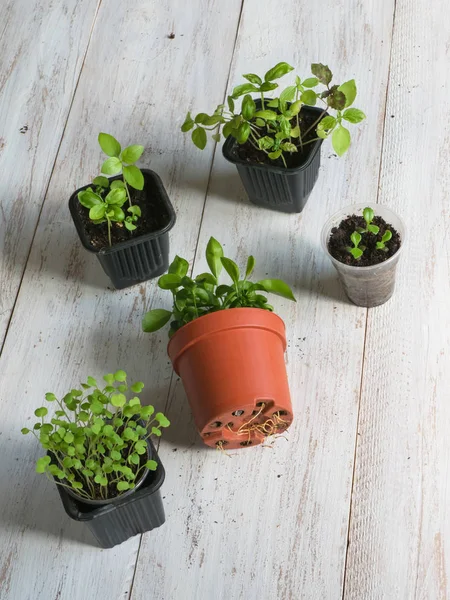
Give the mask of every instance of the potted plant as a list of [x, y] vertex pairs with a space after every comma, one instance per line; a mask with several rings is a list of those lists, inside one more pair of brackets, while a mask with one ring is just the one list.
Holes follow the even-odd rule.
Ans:
[[375, 205], [372, 207], [363, 204], [346, 207], [340, 210], [325, 223], [322, 232], [322, 244], [337, 271], [349, 299], [358, 306], [373, 307], [383, 304], [392, 296], [394, 289], [396, 268], [405, 240], [405, 228], [401, 219], [393, 212], [384, 206]]
[[[225, 158], [236, 165], [249, 198], [255, 204], [288, 213], [302, 211], [317, 179], [320, 162], [320, 147], [324, 139], [331, 137], [333, 147], [338, 156], [342, 156], [348, 149], [351, 139], [346, 123], [358, 123], [366, 117], [361, 110], [351, 107], [358, 93], [353, 79], [339, 85], [331, 85], [332, 73], [328, 66], [319, 63], [311, 65], [312, 76], [303, 80], [297, 75], [294, 84], [287, 86], [278, 96], [269, 98], [265, 96], [279, 87], [276, 81], [294, 69], [285, 62], [280, 62], [261, 77], [255, 74], [247, 74], [243, 76], [247, 81], [235, 87], [227, 100], [227, 107], [221, 103], [212, 114], [200, 113], [193, 118], [189, 112], [181, 128], [183, 132], [191, 131], [192, 142], [202, 150], [207, 144], [207, 131], [213, 131], [212, 138], [219, 143], [222, 134], [226, 140], [222, 150]], [[243, 96], [240, 107], [236, 107], [235, 101]], [[255, 101], [251, 94], [258, 94], [260, 98]], [[316, 106], [317, 101], [322, 104], [321, 108]]]
[[171, 424], [162, 413], [155, 413], [153, 406], [142, 406], [138, 395], [145, 385], [140, 381], [127, 386], [126, 373], [121, 369], [112, 374], [104, 375], [106, 386], [101, 388], [93, 377], [88, 377], [86, 383], [81, 383], [81, 389], [73, 389], [60, 400], [52, 393], [45, 394], [46, 402], [57, 404], [57, 409], [51, 417], [46, 406], [38, 407], [34, 413], [38, 420], [31, 429], [23, 427], [22, 434], [33, 434], [47, 453], [37, 461], [36, 472], [45, 474], [56, 483], [63, 505], [69, 517], [77, 521], [85, 522], [103, 548], [109, 548], [124, 541], [130, 537], [162, 525], [165, 519], [160, 490], [165, 473], [149, 435], [161, 436], [161, 429]]
[[[206, 249], [206, 257], [210, 272], [203, 273], [194, 278], [188, 276], [188, 262], [176, 255], [167, 274], [158, 279], [159, 288], [172, 291], [173, 301], [172, 310], [158, 309], [150, 310], [143, 318], [144, 332], [154, 332], [170, 321], [168, 353], [177, 374], [181, 377], [199, 432], [207, 446], [237, 448], [258, 444], [271, 435], [285, 431], [293, 419], [284, 355], [286, 345], [285, 326], [281, 318], [274, 314], [264, 293], [273, 293], [295, 301], [292, 291], [287, 284], [278, 279], [266, 279], [255, 282], [248, 280], [256, 263], [252, 255], [248, 259], [243, 278], [235, 262], [224, 256], [222, 246], [211, 236]], [[231, 285], [219, 283], [219, 277], [223, 267], [231, 279]]]
[[81, 242], [88, 251], [95, 253], [102, 266], [115, 288], [120, 289], [148, 280], [165, 272], [168, 266], [169, 238], [168, 233], [175, 223], [176, 218], [174, 210], [159, 176], [151, 169], [139, 169], [136, 165], [145, 148], [140, 145], [131, 145], [122, 150], [121, 145], [113, 136], [100, 132], [98, 139], [101, 148], [108, 157], [104, 162], [101, 169], [102, 173], [113, 177], [97, 176], [92, 183], [76, 190], [69, 200], [69, 208]]

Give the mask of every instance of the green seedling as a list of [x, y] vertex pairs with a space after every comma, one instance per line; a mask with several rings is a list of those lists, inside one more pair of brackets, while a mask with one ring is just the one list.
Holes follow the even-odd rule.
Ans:
[[[210, 313], [222, 310], [240, 307], [251, 307], [274, 311], [264, 293], [272, 293], [293, 301], [295, 298], [289, 286], [280, 279], [266, 279], [252, 282], [248, 279], [253, 271], [255, 264], [255, 260], [253, 256], [248, 257], [244, 276], [242, 277], [238, 265], [232, 260], [224, 256], [222, 245], [212, 236], [208, 243], [206, 251], [206, 258], [210, 271], [201, 274], [194, 278], [188, 276], [189, 262], [183, 258], [176, 256], [169, 268], [168, 272], [159, 279], [158, 284], [161, 289], [170, 290], [173, 296], [173, 306], [171, 311], [164, 309], [154, 309], [147, 312], [143, 319], [143, 331], [148, 332], [157, 331], [173, 319], [170, 326], [169, 337], [185, 324], [197, 318]], [[231, 278], [231, 284], [219, 284], [219, 276], [223, 268]]]
[[[230, 135], [240, 144], [250, 143], [255, 149], [262, 151], [272, 160], [281, 159], [283, 165], [287, 168], [286, 155], [302, 151], [304, 146], [320, 139], [331, 137], [334, 150], [341, 157], [350, 147], [351, 135], [344, 123], [356, 124], [365, 119], [365, 114], [357, 108], [350, 108], [358, 94], [354, 79], [341, 84], [331, 85], [333, 75], [328, 66], [319, 63], [311, 65], [312, 76], [303, 80], [297, 75], [294, 83], [288, 86], [276, 97], [268, 99], [265, 94], [272, 92], [280, 86], [275, 81], [294, 70], [287, 62], [280, 62], [262, 76], [255, 74], [247, 74], [243, 76], [247, 81], [235, 87], [227, 100], [227, 105], [223, 104], [218, 105], [213, 114], [199, 113], [193, 118], [189, 111], [180, 129], [184, 132], [192, 131], [191, 136], [193, 143], [200, 149], [204, 149], [207, 143], [207, 131], [211, 131], [213, 140], [219, 143], [222, 134], [226, 139]], [[322, 104], [323, 110], [311, 125], [302, 129], [300, 112], [303, 106], [314, 106], [318, 103]], [[251, 94], [258, 94], [262, 105], [258, 108]], [[237, 109], [235, 101], [243, 96], [241, 106]], [[306, 138], [311, 131], [316, 131], [311, 140]], [[331, 110], [335, 115], [326, 113]]]
[[[134, 164], [142, 155], [145, 147], [138, 145], [131, 145], [122, 150], [118, 141], [111, 135], [104, 133], [99, 133], [98, 140], [101, 148], [109, 158], [103, 163], [101, 171], [108, 175], [117, 175], [122, 174], [122, 179], [117, 179], [111, 182], [107, 177], [101, 176], [96, 177], [93, 182], [94, 188], [90, 187], [78, 193], [78, 199], [83, 206], [89, 209], [89, 217], [95, 224], [108, 223], [108, 237], [109, 245], [112, 246], [111, 235], [111, 223], [122, 223], [130, 231], [134, 231], [137, 227], [136, 223], [141, 215], [140, 207], [132, 204], [129, 186], [138, 190], [142, 190], [144, 186], [144, 178], [140, 169]], [[127, 209], [128, 216], [122, 208], [128, 197], [129, 205]]]
[[357, 231], [356, 231], [351, 234], [350, 238], [352, 243], [353, 243], [353, 247], [347, 247], [347, 251], [356, 259], [354, 260], [359, 260], [363, 254], [364, 247], [359, 247], [362, 237], [361, 239], [361, 234]]
[[375, 235], [377, 235], [379, 231], [379, 227], [373, 224], [372, 222], [374, 218], [374, 212], [372, 208], [366, 207], [363, 211], [363, 217], [366, 223], [366, 228], [359, 228], [356, 230], [360, 233], [372, 232]]
[[383, 235], [380, 241], [377, 242], [376, 247], [377, 249], [382, 250], [386, 252], [388, 251], [388, 249], [385, 245], [387, 242], [391, 240], [392, 236], [392, 232], [390, 230], [386, 230]]
[[161, 413], [156, 413], [152, 405], [141, 405], [138, 395], [145, 386], [141, 381], [128, 386], [126, 373], [122, 370], [103, 376], [106, 386], [99, 387], [94, 377], [88, 377], [86, 383], [81, 384], [81, 389], [73, 389], [60, 400], [52, 393], [46, 393], [45, 398], [48, 403], [57, 405], [52, 417], [47, 406], [38, 407], [34, 413], [38, 420], [31, 429], [25, 427], [21, 430], [24, 435], [32, 433], [48, 453], [36, 461], [36, 472], [45, 474], [57, 484], [72, 490], [83, 499], [106, 500], [134, 488], [144, 474], [145, 469], [156, 470], [157, 462], [149, 457], [147, 441], [150, 435], [161, 436], [161, 429], [169, 426], [171, 422]]

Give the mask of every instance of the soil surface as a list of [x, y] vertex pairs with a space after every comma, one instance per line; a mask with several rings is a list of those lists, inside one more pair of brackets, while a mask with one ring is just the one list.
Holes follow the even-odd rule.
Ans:
[[[348, 247], [353, 247], [350, 237], [357, 228], [366, 228], [366, 222], [362, 216], [350, 215], [346, 219], [342, 220], [339, 226], [332, 229], [328, 245], [328, 250], [333, 257], [344, 264], [360, 267], [375, 265], [385, 261], [397, 252], [401, 244], [400, 236], [393, 226], [385, 222], [383, 218], [376, 215], [371, 223], [380, 227], [377, 236], [370, 232], [365, 233], [361, 233], [361, 241], [358, 247], [362, 249], [365, 247], [362, 257], [357, 261], [347, 250]], [[387, 251], [377, 249], [376, 244], [382, 237], [388, 228], [392, 234], [392, 239], [385, 244]]]
[[[284, 164], [281, 158], [275, 160], [271, 160], [266, 153], [255, 148], [249, 140], [244, 144], [240, 145], [236, 143], [233, 147], [232, 152], [235, 156], [249, 163], [253, 163], [265, 164], [285, 168]], [[291, 141], [298, 147], [298, 152], [291, 153], [285, 152], [284, 155], [288, 169], [297, 167], [304, 163], [314, 146], [314, 143], [308, 143], [303, 150], [300, 146], [298, 138], [292, 138]], [[301, 110], [299, 114], [299, 123], [302, 134], [310, 128], [318, 118], [318, 115]], [[303, 144], [317, 137], [314, 126], [302, 140]], [[263, 128], [260, 133], [262, 138], [265, 134], [274, 135], [267, 132], [267, 128]], [[295, 116], [291, 121], [292, 128], [297, 125]], [[277, 110], [273, 108], [269, 110]]]
[[[112, 246], [121, 242], [128, 241], [134, 238], [163, 229], [169, 222], [170, 216], [164, 204], [160, 202], [158, 190], [153, 179], [144, 173], [145, 180], [144, 189], [140, 191], [129, 187], [132, 203], [140, 207], [142, 215], [136, 223], [137, 229], [131, 232], [121, 223], [111, 223], [111, 234]], [[89, 219], [89, 210], [76, 201], [75, 206], [88, 242], [91, 247], [98, 251], [109, 246], [107, 223], [95, 224]], [[122, 208], [126, 215], [129, 204], [127, 199]], [[88, 187], [96, 188], [92, 185], [80, 188], [84, 190]], [[122, 177], [113, 177], [112, 181]], [[103, 195], [107, 195], [108, 189]]]

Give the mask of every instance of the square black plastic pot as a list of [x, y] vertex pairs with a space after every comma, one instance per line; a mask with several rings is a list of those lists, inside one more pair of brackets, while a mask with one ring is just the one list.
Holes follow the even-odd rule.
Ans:
[[164, 224], [159, 230], [145, 234], [100, 250], [95, 249], [90, 243], [76, 208], [78, 201], [78, 193], [90, 186], [84, 186], [75, 191], [69, 201], [69, 208], [81, 242], [88, 251], [95, 253], [103, 269], [116, 289], [121, 289], [135, 285], [156, 277], [167, 271], [169, 260], [169, 231], [174, 226], [176, 219], [174, 210], [160, 177], [154, 171], [147, 169], [141, 169], [145, 179], [144, 190], [146, 197], [151, 197], [154, 204], [156, 204]]
[[[237, 152], [237, 141], [229, 135], [224, 144], [222, 150], [225, 158], [236, 166], [250, 201], [256, 205], [286, 213], [300, 213], [304, 207], [317, 179], [320, 165], [320, 148], [323, 140], [321, 139], [309, 144], [310, 149], [303, 163], [297, 167], [288, 168], [267, 164], [250, 163], [240, 158]], [[322, 109], [314, 107], [302, 106], [302, 112], [317, 118], [321, 115], [325, 116]], [[258, 108], [260, 107], [260, 101], [256, 101]]]
[[142, 485], [132, 494], [121, 500], [99, 506], [88, 504], [74, 498], [60, 485], [56, 486], [60, 495], [66, 513], [73, 520], [85, 523], [89, 528], [102, 548], [110, 548], [121, 543], [138, 534], [144, 533], [160, 526], [165, 522], [165, 516], [160, 489], [165, 477], [165, 471], [151, 441], [149, 440], [152, 451], [152, 456], [158, 463], [157, 471], [150, 471]]

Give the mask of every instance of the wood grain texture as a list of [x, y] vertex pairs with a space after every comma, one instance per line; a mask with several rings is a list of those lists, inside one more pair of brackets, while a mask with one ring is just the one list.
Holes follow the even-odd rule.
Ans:
[[[169, 3], [129, 0], [101, 4], [90, 46], [55, 167], [1, 359], [0, 490], [0, 600], [97, 599], [128, 598], [139, 544], [139, 536], [112, 550], [103, 551], [91, 546], [92, 539], [82, 526], [68, 520], [52, 483], [34, 473], [34, 460], [41, 454], [35, 441], [21, 436], [20, 428], [27, 425], [47, 390], [61, 394], [90, 373], [97, 377], [120, 366], [148, 384], [146, 399], [161, 409], [165, 404], [172, 371], [165, 353], [166, 335], [151, 337], [140, 334], [141, 316], [150, 303], [159, 303], [154, 282], [119, 292], [110, 290], [96, 258], [82, 249], [69, 215], [67, 203], [70, 194], [97, 174], [102, 160], [97, 143], [97, 133], [102, 130], [112, 133], [124, 144], [143, 143], [147, 149], [140, 164], [158, 170], [175, 205], [179, 225], [171, 232], [171, 244], [193, 260], [214, 148], [210, 147], [204, 152], [184, 152], [191, 143], [178, 131], [188, 108], [202, 100], [208, 105], [221, 102], [225, 90], [241, 4], [233, 0], [225, 6], [218, 0], [192, 0], [187, 11], [181, 0]], [[146, 599], [158, 598], [147, 591]]]
[[260, 447], [232, 453], [231, 458], [201, 446], [193, 426], [181, 383], [175, 380], [170, 393], [168, 411], [172, 424], [161, 446], [168, 476], [164, 489], [168, 520], [166, 529], [144, 535], [132, 595], [133, 600], [144, 600], [150, 588], [157, 587], [162, 598], [173, 600], [188, 598], [240, 599], [277, 598], [284, 600], [339, 598], [342, 593], [366, 310], [346, 304], [333, 272], [319, 245], [320, 229], [327, 216], [341, 206], [365, 197], [368, 201], [376, 199], [393, 11], [393, 3], [361, 2], [265, 2], [263, 11], [256, 0], [245, 1], [229, 87], [240, 82], [240, 73], [263, 72], [280, 60], [287, 60], [306, 76], [310, 62], [322, 60], [334, 67], [338, 79], [354, 76], [361, 87], [357, 105], [366, 111], [369, 118], [357, 134], [347, 157], [339, 162], [328, 145], [322, 148], [323, 165], [318, 182], [302, 215], [282, 215], [249, 205], [234, 167], [216, 155], [195, 264], [198, 273], [205, 267], [203, 253], [210, 234], [222, 241], [229, 256], [242, 264], [250, 252], [256, 257], [256, 276], [282, 277], [293, 286], [298, 299], [297, 305], [275, 299], [274, 303], [288, 326], [288, 370], [296, 419], [287, 440], [279, 439], [273, 449]]
[[56, 2], [49, 0], [5, 0], [0, 7], [0, 169], [1, 176], [0, 207], [0, 343], [1, 347], [17, 294], [37, 222], [89, 40], [92, 22], [96, 13], [98, 0], [63, 0]]
[[408, 229], [408, 239], [399, 267], [397, 289], [392, 300], [384, 306], [370, 311], [365, 360], [346, 584], [346, 599], [444, 600], [450, 597], [448, 578], [450, 570], [449, 468], [450, 452], [450, 373], [449, 368], [450, 346], [450, 217], [448, 195], [450, 180], [449, 146], [450, 134], [450, 108], [445, 100], [450, 86], [449, 63], [450, 38], [447, 21], [443, 17], [446, 6], [443, 2], [397, 0], [379, 203], [387, 205], [403, 217]]

